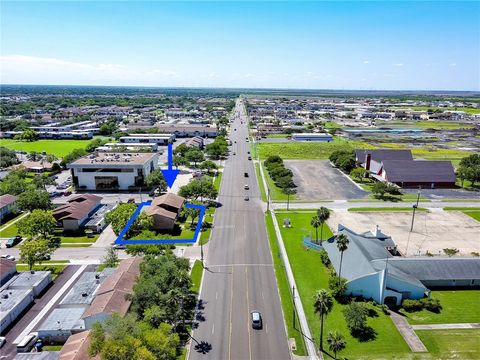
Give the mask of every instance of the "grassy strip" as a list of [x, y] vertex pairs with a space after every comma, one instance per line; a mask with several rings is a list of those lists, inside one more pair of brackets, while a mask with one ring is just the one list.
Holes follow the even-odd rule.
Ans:
[[274, 229], [271, 213], [269, 212], [266, 216], [265, 220], [274, 264], [275, 273], [283, 311], [287, 328], [289, 338], [294, 338], [296, 343], [297, 350], [293, 353], [300, 356], [306, 355], [306, 351], [305, 346], [301, 332], [294, 327], [292, 314], [294, 310], [292, 295], [290, 289], [282, 258], [279, 256], [280, 252], [277, 238]]
[[99, 236], [100, 235], [94, 235], [93, 237], [81, 236], [76, 237], [72, 237], [60, 236], [61, 242], [62, 244], [66, 244], [85, 243], [95, 243]]
[[265, 159], [271, 155], [281, 155], [282, 159], [286, 160], [293, 159], [327, 159], [334, 150], [352, 150], [358, 148], [376, 148], [376, 147], [365, 142], [353, 140], [347, 140], [340, 138], [335, 138], [334, 141], [328, 143], [316, 142], [293, 142], [271, 143], [257, 143], [258, 152], [261, 159]]
[[0, 232], [0, 238], [9, 238], [18, 235], [18, 229], [15, 222], [15, 224], [10, 225], [2, 230]]
[[214, 180], [214, 186], [217, 191], [219, 191], [220, 187], [221, 180], [222, 178], [223, 172], [217, 172], [217, 174]]
[[[55, 274], [55, 276], [59, 274], [64, 270], [67, 265], [50, 265], [46, 264], [48, 265], [34, 265], [32, 269], [32, 270], [37, 271], [51, 271], [54, 276]], [[18, 265], [17, 263], [16, 268], [18, 272], [23, 271], [28, 271], [30, 270], [28, 265]]]
[[[378, 207], [355, 207], [347, 209], [350, 212], [404, 212], [408, 211], [408, 212], [412, 211], [412, 207], [384, 207], [386, 208]], [[420, 207], [415, 210], [418, 211], [425, 211], [423, 212], [429, 211], [425, 208], [420, 208]]]
[[192, 268], [191, 274], [192, 284], [191, 290], [197, 293], [199, 292], [201, 282], [203, 274], [203, 268], [200, 260], [196, 260]]
[[449, 330], [417, 330], [416, 333], [427, 348], [431, 355], [436, 359], [444, 360], [451, 359], [471, 360], [480, 358], [480, 329], [451, 329]]
[[260, 166], [262, 166], [258, 163], [255, 163], [255, 170], [256, 176], [259, 186], [262, 201], [266, 202], [267, 200], [266, 192], [262, 178], [260, 170]]
[[93, 244], [91, 243], [87, 244], [71, 243], [61, 243], [60, 247], [64, 248], [65, 247], [79, 248], [84, 247], [89, 247]]
[[[270, 196], [271, 200], [278, 201], [287, 201], [287, 195], [283, 193], [282, 189], [276, 186], [275, 182], [273, 180], [266, 169], [262, 164], [259, 165], [262, 166], [264, 175], [266, 179], [267, 185], [270, 190]], [[297, 196], [293, 195], [290, 195], [290, 201], [295, 200]]]
[[60, 351], [63, 347], [63, 345], [46, 345], [42, 347], [42, 351]]
[[464, 211], [463, 213], [469, 216], [478, 221], [480, 221], [480, 211]]
[[[320, 327], [319, 317], [314, 312], [314, 295], [317, 290], [328, 289], [329, 272], [321, 262], [317, 251], [308, 250], [303, 246], [302, 233], [312, 230], [312, 234], [316, 233], [309, 223], [315, 212], [310, 213], [300, 213], [278, 214], [277, 219], [281, 225], [286, 217], [291, 219], [292, 228], [281, 228], [282, 236], [302, 301], [310, 329], [318, 344]], [[333, 330], [337, 330], [345, 336], [347, 347], [340, 355], [350, 359], [405, 359], [411, 355], [409, 348], [393, 324], [390, 318], [369, 303], [368, 308], [375, 312], [378, 316], [368, 318], [368, 323], [376, 332], [376, 339], [366, 342], [361, 342], [350, 335], [342, 311], [345, 306], [335, 301], [332, 312], [326, 317], [324, 335]], [[323, 239], [329, 238], [332, 234], [329, 228], [325, 225], [323, 233]]]
[[452, 291], [431, 291], [431, 297], [439, 300], [443, 308], [440, 313], [435, 313], [425, 310], [410, 313], [403, 310], [401, 310], [402, 313], [407, 319], [410, 324], [428, 324], [469, 323], [480, 322], [480, 313], [478, 310], [478, 304], [480, 304], [480, 290], [456, 290]]
[[[443, 210], [448, 211], [480, 211], [480, 207], [444, 207]], [[457, 199], [456, 201], [458, 201]]]
[[[201, 231], [200, 234], [200, 244], [206, 245], [205, 244], [209, 241], [211, 233], [211, 228], [207, 228], [205, 231]], [[206, 211], [204, 221], [208, 222], [212, 224], [213, 223], [214, 215], [216, 209], [212, 207], [208, 207]]]
[[[69, 264], [70, 262], [70, 260], [45, 260], [47, 261], [42, 261], [42, 264]], [[24, 265], [26, 266], [27, 264], [18, 263], [17, 265]]]

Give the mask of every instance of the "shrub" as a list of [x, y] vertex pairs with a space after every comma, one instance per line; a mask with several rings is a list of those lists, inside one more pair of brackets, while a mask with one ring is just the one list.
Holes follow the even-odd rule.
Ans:
[[423, 308], [427, 310], [435, 313], [439, 313], [442, 309], [439, 299], [433, 298], [423, 298], [425, 299], [421, 299], [420, 301], [423, 306]]
[[361, 303], [353, 302], [344, 308], [343, 313], [349, 329], [350, 333], [354, 336], [362, 333], [367, 327], [367, 317], [368, 311], [366, 307]]
[[343, 298], [344, 295], [347, 289], [347, 280], [344, 278], [339, 277], [335, 276], [331, 276], [329, 280], [329, 287], [333, 296], [337, 299], [342, 298]]
[[404, 301], [403, 299], [402, 305], [403, 309], [408, 312], [414, 312], [422, 310], [423, 306], [423, 305], [419, 300], [405, 299]]
[[325, 266], [330, 267], [331, 263], [327, 253], [325, 249], [321, 249], [319, 255], [320, 253], [320, 257], [321, 261]]

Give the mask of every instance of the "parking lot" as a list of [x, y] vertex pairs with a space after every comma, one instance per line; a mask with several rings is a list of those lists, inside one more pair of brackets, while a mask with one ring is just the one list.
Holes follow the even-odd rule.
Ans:
[[412, 212], [354, 212], [338, 211], [332, 212], [328, 224], [335, 231], [340, 223], [357, 232], [373, 231], [377, 224], [385, 234], [392, 237], [401, 252], [408, 255], [425, 255], [427, 251], [435, 255], [443, 254], [443, 248], [456, 248], [460, 250], [460, 254], [469, 256], [471, 252], [480, 252], [480, 243], [479, 239], [480, 229], [480, 223], [459, 211], [444, 211], [440, 209], [431, 209], [431, 212], [416, 212], [413, 233], [410, 232]]
[[294, 181], [297, 186], [297, 198], [300, 200], [330, 200], [353, 199], [359, 199], [364, 197], [368, 194], [356, 186], [337, 169], [332, 167], [328, 160], [284, 160], [286, 166], [294, 172]]

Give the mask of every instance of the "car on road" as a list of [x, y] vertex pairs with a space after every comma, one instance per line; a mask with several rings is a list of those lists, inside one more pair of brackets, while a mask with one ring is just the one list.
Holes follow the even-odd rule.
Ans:
[[252, 160], [251, 156], [248, 156], [248, 160]]
[[3, 346], [6, 342], [6, 338], [4, 337], [0, 337], [0, 348], [4, 347]]
[[245, 196], [244, 199], [245, 201], [249, 201], [249, 196]]
[[15, 261], [15, 257], [11, 255], [6, 254], [2, 254], [4, 255], [1, 255], [1, 258], [7, 259], [13, 261]]
[[236, 155], [236, 152], [233, 152], [232, 155]]
[[249, 176], [248, 172], [245, 172], [244, 175], [244, 177], [249, 177]]
[[251, 312], [252, 329], [262, 329], [263, 325], [261, 314], [259, 311], [255, 310]]
[[245, 190], [249, 190], [249, 185], [247, 184], [245, 184], [244, 187]]

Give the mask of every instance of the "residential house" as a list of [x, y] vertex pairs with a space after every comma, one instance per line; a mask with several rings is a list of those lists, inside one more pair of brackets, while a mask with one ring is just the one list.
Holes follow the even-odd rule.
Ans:
[[64, 231], [78, 232], [100, 205], [102, 197], [91, 194], [82, 194], [72, 198], [67, 201], [67, 204], [60, 206], [53, 211], [53, 215]]
[[7, 194], [5, 194], [0, 196], [0, 221], [1, 221], [11, 214], [16, 211], [16, 203], [17, 197], [13, 195]]
[[174, 228], [175, 222], [180, 212], [185, 201], [185, 198], [176, 195], [171, 193], [167, 193], [154, 199], [151, 204], [151, 205], [145, 208], [145, 213], [153, 218], [153, 226], [155, 230], [171, 230]]

